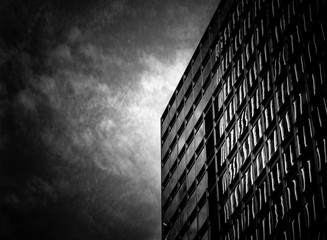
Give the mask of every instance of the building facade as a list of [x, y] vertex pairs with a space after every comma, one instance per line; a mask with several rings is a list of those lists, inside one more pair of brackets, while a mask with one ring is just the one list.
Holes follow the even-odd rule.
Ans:
[[161, 119], [162, 207], [162, 239], [172, 240], [177, 239], [220, 239], [224, 240], [241, 239], [326, 239], [327, 212], [327, 47], [326, 0], [221, 0], [215, 13], [164, 112]]

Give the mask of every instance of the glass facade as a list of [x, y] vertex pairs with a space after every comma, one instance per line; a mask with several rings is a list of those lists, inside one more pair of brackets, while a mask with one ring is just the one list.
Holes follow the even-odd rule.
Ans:
[[162, 239], [172, 240], [213, 239], [229, 240], [234, 239], [326, 239], [327, 213], [327, 27], [326, 20], [327, 0], [233, 0], [221, 1], [192, 58], [168, 104], [161, 118], [162, 214]]

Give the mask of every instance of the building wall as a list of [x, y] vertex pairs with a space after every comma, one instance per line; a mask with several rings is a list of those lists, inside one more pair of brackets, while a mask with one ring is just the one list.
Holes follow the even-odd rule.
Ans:
[[161, 119], [162, 193], [162, 218], [163, 224], [162, 239], [323, 239], [327, 237], [325, 230], [319, 226], [326, 225], [327, 187], [327, 103], [326, 20], [325, 16], [327, 1], [323, 0], [312, 1], [306, 0], [254, 0], [226, 1], [222, 0], [173, 95]]

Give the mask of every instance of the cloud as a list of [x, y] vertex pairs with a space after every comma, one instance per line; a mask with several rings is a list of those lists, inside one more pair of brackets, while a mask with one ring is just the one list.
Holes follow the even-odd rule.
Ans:
[[[6, 11], [0, 10], [1, 16], [10, 20], [10, 25], [5, 26], [8, 34], [0, 38], [0, 107], [0, 155], [0, 238], [13, 239], [23, 239], [27, 236], [37, 239], [160, 239], [160, 117], [177, 83], [181, 77], [195, 46], [195, 35], [200, 36], [196, 21], [185, 30], [181, 24], [175, 24], [177, 11], [170, 9], [175, 6], [191, 18], [193, 9], [171, 2], [167, 4], [151, 2], [146, 11], [143, 7], [131, 9], [132, 1], [78, 1], [49, 1], [33, 3], [18, 1], [5, 1]], [[180, 33], [184, 36], [176, 39], [167, 35]], [[171, 33], [166, 25], [161, 27], [163, 23], [171, 25]], [[183, 41], [181, 45], [174, 45], [175, 41]], [[162, 7], [163, 12], [157, 10], [158, 5]], [[164, 17], [157, 20], [157, 13]]]

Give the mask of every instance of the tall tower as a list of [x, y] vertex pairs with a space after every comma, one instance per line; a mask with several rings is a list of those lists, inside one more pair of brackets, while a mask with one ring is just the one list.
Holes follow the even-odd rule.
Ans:
[[227, 239], [326, 239], [327, 215], [327, 22], [327, 0], [222, 0], [191, 59], [161, 118], [162, 208], [162, 239], [172, 240], [177, 239]]

